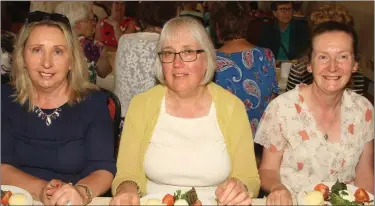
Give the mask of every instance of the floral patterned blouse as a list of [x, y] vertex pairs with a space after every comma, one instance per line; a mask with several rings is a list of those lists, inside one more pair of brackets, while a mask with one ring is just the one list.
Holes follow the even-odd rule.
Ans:
[[301, 84], [294, 89], [281, 95], [272, 101], [267, 108], [262, 117], [254, 141], [273, 151], [279, 151], [284, 149], [280, 170], [281, 182], [287, 186], [291, 192], [294, 198], [302, 188], [324, 182], [334, 181], [338, 180], [347, 183], [353, 183], [356, 176], [355, 170], [364, 149], [364, 145], [374, 138], [373, 110], [373, 106], [367, 99], [347, 88], [343, 94], [341, 109], [341, 142], [329, 142], [324, 139], [324, 134], [318, 130], [317, 123], [314, 119], [303, 97], [300, 93]]
[[270, 101], [273, 93], [278, 93], [280, 89], [279, 89], [276, 77], [275, 66], [275, 60], [271, 50], [265, 48], [255, 47], [249, 50], [229, 54], [221, 52], [216, 52], [217, 60], [217, 69], [215, 73], [214, 81], [219, 85], [233, 93], [244, 102], [253, 134], [255, 134], [259, 120]]
[[96, 83], [96, 79], [97, 75], [96, 70], [96, 64], [102, 54], [104, 47], [104, 45], [99, 41], [93, 40], [80, 35], [79, 40], [87, 61], [89, 69], [89, 78], [90, 82], [95, 83]]

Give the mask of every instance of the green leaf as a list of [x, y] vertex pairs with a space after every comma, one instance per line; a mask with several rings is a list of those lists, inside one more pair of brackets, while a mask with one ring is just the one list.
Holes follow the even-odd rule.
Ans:
[[342, 183], [337, 180], [335, 184], [333, 185], [331, 189], [331, 193], [339, 194], [339, 191], [343, 190], [347, 190], [347, 188], [346, 184]]
[[353, 202], [343, 199], [340, 195], [335, 193], [331, 193], [330, 203], [334, 206], [359, 206], [362, 204], [357, 203], [353, 201]]
[[175, 200], [181, 199], [181, 190], [177, 190], [175, 194], [174, 192], [174, 196]]

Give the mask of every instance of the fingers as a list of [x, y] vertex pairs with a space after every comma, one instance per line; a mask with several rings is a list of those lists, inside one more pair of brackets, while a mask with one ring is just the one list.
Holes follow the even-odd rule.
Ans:
[[217, 188], [216, 192], [215, 192], [219, 200], [219, 204], [222, 205], [235, 205], [240, 204], [242, 205], [251, 203], [251, 197], [248, 192], [244, 184], [235, 178], [231, 178]]
[[252, 201], [251, 197], [249, 196], [241, 202], [235, 205], [251, 205]]
[[267, 198], [266, 203], [266, 205], [292, 205], [293, 203], [291, 195], [289, 191], [285, 190], [275, 190], [275, 191], [270, 193]]
[[66, 195], [61, 195], [57, 200], [55, 205], [61, 205], [65, 206], [66, 205], [70, 202], [71, 204], [71, 202]]
[[226, 204], [229, 205], [236, 205], [242, 202], [249, 197], [248, 193], [244, 191], [238, 194], [236, 194], [238, 195], [234, 197]]
[[230, 179], [226, 181], [226, 186], [223, 193], [222, 194], [219, 198], [219, 202], [224, 204], [228, 202], [228, 197], [236, 185], [236, 181], [234, 181]]
[[219, 185], [216, 190], [215, 193], [216, 197], [219, 199], [222, 195], [224, 192], [226, 186], [226, 182], [224, 183]]
[[68, 200], [74, 205], [83, 203], [83, 198], [73, 185], [71, 183], [69, 184], [65, 184], [59, 188], [57, 190], [52, 196], [50, 202], [52, 205], [59, 204], [57, 205], [61, 204], [65, 205]]
[[114, 196], [110, 202], [110, 205], [140, 205], [140, 199], [138, 195], [139, 194], [133, 193], [121, 193], [123, 194], [118, 194]]
[[140, 198], [137, 196], [139, 195], [135, 196], [133, 194], [132, 198], [131, 205], [140, 205]]

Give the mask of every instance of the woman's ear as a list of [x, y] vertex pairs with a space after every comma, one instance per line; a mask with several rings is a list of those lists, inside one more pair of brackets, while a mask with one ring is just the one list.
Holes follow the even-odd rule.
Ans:
[[308, 63], [307, 66], [307, 71], [310, 73], [312, 73], [312, 68], [310, 63]]
[[358, 71], [358, 69], [359, 63], [356, 61], [353, 66], [352, 73], [354, 73]]

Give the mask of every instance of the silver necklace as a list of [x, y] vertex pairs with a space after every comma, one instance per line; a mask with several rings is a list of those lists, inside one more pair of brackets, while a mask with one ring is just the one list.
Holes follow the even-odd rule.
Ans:
[[336, 112], [335, 115], [328, 128], [328, 130], [325, 129], [322, 124], [318, 124], [324, 129], [324, 136], [323, 136], [326, 141], [328, 140], [328, 132], [329, 130], [332, 126], [335, 121], [337, 114]]
[[58, 118], [60, 114], [58, 113], [63, 110], [59, 107], [54, 110], [51, 114], [46, 114], [45, 111], [44, 113], [40, 107], [37, 107], [35, 111], [36, 114], [37, 112], [37, 116], [43, 120], [45, 119], [46, 121], [46, 125], [49, 126], [52, 124], [52, 120]]

